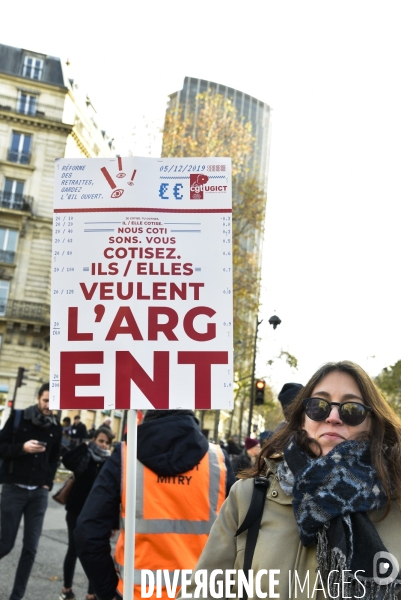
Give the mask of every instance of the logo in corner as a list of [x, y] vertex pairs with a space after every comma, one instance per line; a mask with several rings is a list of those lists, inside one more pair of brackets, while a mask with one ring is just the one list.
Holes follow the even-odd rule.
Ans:
[[373, 560], [373, 578], [376, 584], [381, 585], [388, 585], [394, 582], [397, 578], [399, 571], [399, 564], [395, 556], [385, 551], [380, 551], [375, 554]]
[[190, 200], [203, 200], [204, 196], [204, 190], [203, 185], [207, 183], [209, 179], [207, 175], [201, 174], [190, 174]]

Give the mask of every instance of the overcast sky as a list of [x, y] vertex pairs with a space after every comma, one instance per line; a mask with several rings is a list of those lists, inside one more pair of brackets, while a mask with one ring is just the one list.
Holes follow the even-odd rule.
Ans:
[[[332, 1], [224, 0], [195, 3], [180, 0], [121, 3], [70, 0], [66, 3], [19, 1], [2, 5], [2, 43], [70, 59], [72, 72], [81, 89], [89, 93], [101, 122], [123, 150], [147, 156], [148, 130], [152, 141], [150, 152], [156, 157], [160, 149], [157, 127], [162, 124], [168, 94], [181, 88], [185, 75], [212, 80], [239, 89], [269, 104], [273, 109], [266, 231], [264, 247], [262, 305], [257, 376], [266, 376], [277, 391], [288, 379], [304, 383], [324, 361], [348, 358], [361, 364], [372, 375], [401, 358], [400, 255], [401, 144], [400, 25], [401, 10], [399, 1], [340, 0]], [[277, 356], [282, 348], [298, 357], [299, 371], [292, 372], [281, 359], [266, 367], [267, 361]], [[266, 323], [275, 310], [283, 322], [275, 332]]]

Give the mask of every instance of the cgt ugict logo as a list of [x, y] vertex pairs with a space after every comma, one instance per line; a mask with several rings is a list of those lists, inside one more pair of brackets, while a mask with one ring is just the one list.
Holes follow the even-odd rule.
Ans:
[[190, 200], [204, 200], [204, 192], [209, 192], [213, 193], [226, 192], [227, 188], [227, 185], [206, 185], [209, 180], [209, 176], [202, 174], [190, 174]]

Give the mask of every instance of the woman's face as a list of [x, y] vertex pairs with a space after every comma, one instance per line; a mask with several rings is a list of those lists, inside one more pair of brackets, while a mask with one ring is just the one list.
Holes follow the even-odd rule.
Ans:
[[94, 441], [100, 448], [105, 449], [109, 449], [110, 447], [110, 443], [108, 438], [106, 434], [102, 433], [100, 433], [94, 440]]
[[[353, 439], [365, 432], [369, 432], [371, 428], [371, 416], [369, 411], [366, 418], [360, 425], [354, 426], [347, 425], [340, 419], [338, 406], [333, 406], [329, 416], [323, 421], [313, 421], [305, 413], [303, 426], [309, 437], [316, 439], [321, 445], [323, 457], [329, 452], [338, 444], [346, 440]], [[321, 398], [330, 402], [335, 402], [342, 403], [348, 401], [358, 402], [361, 404], [365, 404], [358, 386], [352, 376], [347, 373], [339, 371], [332, 371], [317, 384], [312, 393], [311, 397]]]

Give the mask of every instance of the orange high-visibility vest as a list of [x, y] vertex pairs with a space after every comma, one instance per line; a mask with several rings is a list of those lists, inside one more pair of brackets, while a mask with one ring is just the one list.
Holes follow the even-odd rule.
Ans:
[[[134, 581], [134, 599], [141, 599], [141, 569], [148, 569], [154, 572], [159, 569], [167, 569], [170, 573], [170, 581], [173, 580], [173, 571], [177, 569], [194, 569], [200, 555], [206, 543], [211, 527], [225, 498], [226, 492], [226, 470], [224, 456], [219, 446], [209, 444], [209, 450], [197, 466], [188, 472], [173, 476], [159, 476], [137, 460], [136, 499], [135, 562]], [[124, 527], [126, 511], [126, 444], [122, 444], [122, 478], [121, 529], [115, 552], [115, 564], [119, 576], [118, 591], [123, 597], [124, 565], [124, 544], [125, 534]], [[165, 587], [162, 587], [162, 598], [168, 598]]]

